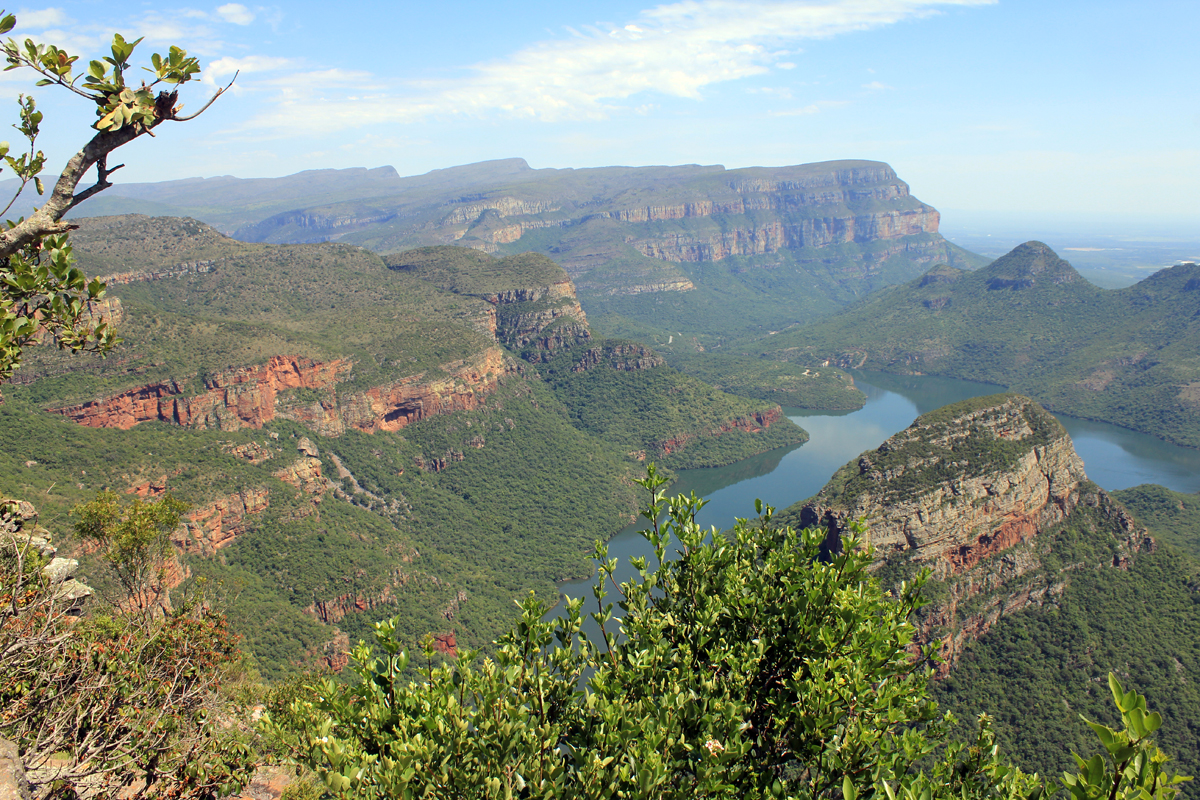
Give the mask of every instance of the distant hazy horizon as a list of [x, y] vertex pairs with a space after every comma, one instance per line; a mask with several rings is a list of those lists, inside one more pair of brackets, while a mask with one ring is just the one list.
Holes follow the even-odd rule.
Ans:
[[[140, 64], [169, 44], [181, 45], [202, 60], [203, 85], [183, 87], [182, 99], [191, 111], [239, 72], [234, 88], [196, 121], [163, 127], [120, 151], [121, 179], [146, 182], [200, 175], [283, 176], [309, 168], [393, 165], [402, 175], [522, 154], [536, 167], [669, 164], [782, 165], [851, 158], [887, 161], [933, 207], [969, 211], [1105, 214], [1189, 215], [1200, 224], [1195, 188], [1200, 182], [1200, 49], [1195, 46], [1200, 7], [1194, 0], [1054, 0], [686, 0], [654, 4], [623, 0], [413, 3], [354, 0], [336, 6], [304, 0], [273, 6], [215, 0], [180, 7], [148, 6], [139, 0], [19, 8], [14, 35], [60, 44], [86, 61], [104, 54], [112, 32], [146, 37], [134, 59]], [[9, 96], [32, 92], [46, 114], [40, 143], [55, 171], [85, 141], [95, 110], [54, 87], [34, 88], [32, 76], [5, 72], [2, 83]]]

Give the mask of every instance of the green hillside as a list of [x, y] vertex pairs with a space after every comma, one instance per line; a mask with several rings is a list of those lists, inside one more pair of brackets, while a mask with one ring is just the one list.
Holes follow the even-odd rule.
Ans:
[[[968, 647], [948, 679], [934, 684], [933, 697], [965, 723], [958, 732], [967, 735], [977, 714], [988, 713], [996, 720], [999, 745], [1021, 768], [1051, 776], [1076, 767], [1070, 752], [1086, 753], [1094, 749], [1094, 735], [1079, 723], [1079, 715], [1111, 726], [1115, 721], [1106, 676], [1111, 671], [1146, 695], [1148, 704], [1165, 718], [1157, 740], [1169, 745], [1175, 768], [1185, 775], [1200, 773], [1200, 734], [1194, 722], [1200, 717], [1200, 694], [1195, 677], [1200, 673], [1200, 606], [1196, 599], [1196, 562], [1163, 544], [1155, 553], [1141, 553], [1128, 570], [1086, 566], [1073, 572], [1067, 590], [1055, 606], [1025, 611], [1001, 619], [983, 638]], [[1068, 525], [1054, 542], [1064, 564], [1089, 557], [1092, 544], [1086, 529]]]
[[1190, 446], [1200, 446], [1200, 356], [1200, 268], [1191, 263], [1172, 267], [1123, 290], [1103, 290], [1091, 285], [1045, 245], [1031, 241], [975, 273], [941, 266], [903, 285], [884, 290], [832, 318], [793, 329], [759, 342], [759, 349], [772, 358], [806, 364], [829, 358], [839, 365], [894, 372], [944, 375], [1000, 384], [1034, 397], [1051, 409], [1129, 427]]
[[[374, 253], [342, 244], [276, 245], [238, 243], [193, 220], [132, 217], [81, 220], [74, 242], [81, 267], [110, 277], [110, 296], [125, 343], [106, 359], [72, 358], [50, 348], [32, 348], [0, 406], [0, 427], [10, 445], [0, 453], [0, 495], [36, 498], [44, 519], [65, 534], [71, 508], [102, 490], [171, 491], [201, 515], [189, 530], [182, 593], [201, 577], [217, 588], [264, 674], [273, 678], [338, 652], [338, 634], [357, 640], [379, 617], [402, 614], [406, 639], [415, 644], [423, 635], [454, 633], [459, 646], [485, 647], [513, 622], [515, 600], [533, 590], [546, 601], [557, 599], [556, 581], [587, 575], [589, 546], [629, 524], [638, 502], [631, 479], [641, 472], [638, 449], [679, 466], [722, 464], [804, 439], [803, 431], [784, 418], [765, 430], [717, 433], [725, 424], [777, 409], [774, 403], [730, 396], [665, 366], [660, 357], [634, 343], [619, 343], [647, 354], [634, 372], [587, 354], [613, 346], [591, 336], [562, 269], [541, 255], [496, 257], [461, 248], [434, 248], [390, 268]], [[87, 427], [46, 409], [91, 409]], [[555, 378], [556, 363], [541, 362], [538, 353], [558, 355], [567, 374]], [[500, 293], [511, 299], [497, 307], [484, 298]], [[316, 459], [297, 451], [306, 436]], [[269, 368], [281, 356], [286, 363], [277, 376]]]
[[774, 401], [787, 407], [841, 411], [862, 408], [866, 396], [854, 386], [853, 378], [838, 368], [816, 365], [807, 366], [723, 352], [693, 354], [673, 354], [668, 362], [680, 371], [698, 378], [715, 387], [742, 396]]
[[1200, 495], [1177, 492], [1155, 484], [1145, 484], [1112, 493], [1139, 521], [1150, 529], [1154, 536], [1193, 558], [1200, 559]]

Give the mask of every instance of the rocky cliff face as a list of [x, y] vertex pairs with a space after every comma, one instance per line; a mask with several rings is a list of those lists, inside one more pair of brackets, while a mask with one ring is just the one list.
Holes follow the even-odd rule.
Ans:
[[669, 261], [690, 262], [718, 261], [733, 256], [746, 256], [770, 254], [786, 249], [821, 248], [839, 244], [856, 243], [860, 244], [927, 233], [938, 233], [939, 213], [926, 205], [914, 209], [853, 214], [841, 214], [792, 222], [777, 220], [758, 226], [737, 227], [706, 235], [676, 233], [632, 241], [633, 246], [645, 256]]
[[510, 348], [519, 349], [531, 346], [539, 350], [552, 352], [590, 338], [586, 315], [581, 307], [572, 282], [567, 279], [545, 286], [520, 288], [484, 294], [484, 299], [497, 307], [495, 336]]
[[782, 167], [727, 170], [720, 166], [696, 167], [609, 168], [592, 170], [529, 170], [515, 179], [511, 174], [495, 185], [474, 184], [468, 192], [447, 187], [442, 194], [372, 199], [369, 210], [360, 202], [291, 211], [244, 228], [236, 235], [248, 241], [314, 241], [334, 239], [362, 244], [383, 253], [448, 243], [492, 253], [524, 246], [552, 255], [591, 294], [615, 295], [689, 291], [695, 288], [687, 276], [675, 273], [653, 281], [638, 275], [645, 258], [677, 263], [703, 262], [846, 245], [871, 246], [870, 260], [909, 256], [912, 247], [900, 244], [916, 236], [931, 251], [923, 266], [948, 260], [949, 248], [938, 234], [939, 212], [911, 196], [908, 185], [885, 163], [867, 161], [840, 161]]
[[921, 634], [929, 641], [941, 639], [947, 670], [967, 642], [983, 634], [1003, 615], [1052, 601], [1065, 590], [1069, 570], [1051, 571], [1042, 568], [1048, 534], [1091, 513], [1115, 545], [1111, 566], [1120, 566], [1153, 543], [1122, 507], [1087, 479], [1081, 461], [1061, 424], [1030, 399], [1015, 395], [997, 395], [956, 404], [924, 416], [880, 446], [842, 468], [816, 497], [789, 513], [800, 525], [825, 527], [829, 531], [828, 546], [836, 549], [854, 521], [864, 520], [868, 527], [865, 544], [876, 548], [877, 565], [885, 579], [908, 578], [919, 568], [928, 568], [944, 592], [933, 593], [940, 598], [921, 618]]
[[[264, 364], [224, 370], [203, 380], [199, 394], [188, 393], [189, 379], [172, 380], [140, 387], [82, 404], [49, 410], [91, 427], [128, 429], [142, 422], [159, 421], [197, 428], [235, 431], [245, 427], [259, 428], [277, 417], [297, 420], [323, 435], [336, 436], [351, 428], [366, 432], [397, 430], [414, 421], [437, 414], [476, 408], [511, 368], [499, 347], [490, 347], [473, 359], [441, 365], [442, 375], [435, 377], [424, 372], [364, 391], [339, 393], [336, 386], [350, 375], [352, 363], [342, 359], [320, 362], [296, 356], [274, 356]], [[323, 390], [326, 399], [313, 403], [280, 402], [279, 394], [290, 389]]]
[[247, 518], [264, 512], [269, 504], [269, 490], [263, 487], [248, 487], [238, 492], [218, 498], [188, 513], [184, 524], [172, 534], [172, 541], [181, 552], [205, 555], [210, 555], [231, 544], [240, 535], [246, 532], [249, 523]]
[[620, 371], [629, 371], [650, 369], [666, 364], [665, 359], [649, 348], [637, 343], [624, 343], [620, 344], [588, 348], [570, 370], [577, 373], [604, 366]]
[[276, 397], [280, 392], [290, 389], [328, 389], [352, 370], [351, 362], [339, 359], [323, 363], [296, 356], [277, 355], [264, 364], [223, 370], [203, 380], [198, 394], [185, 394], [189, 380], [173, 380], [140, 387], [109, 397], [78, 405], [50, 410], [90, 427], [129, 429], [142, 422], [155, 420], [204, 429], [237, 430], [243, 427], [259, 428], [276, 417]]
[[472, 360], [441, 365], [442, 375], [437, 377], [422, 373], [363, 391], [333, 395], [318, 402], [293, 404], [279, 409], [279, 415], [297, 421], [325, 436], [339, 436], [350, 428], [368, 433], [399, 430], [416, 421], [441, 414], [478, 408], [485, 398], [495, 390], [503, 376], [512, 370], [511, 363], [499, 347], [489, 347]]

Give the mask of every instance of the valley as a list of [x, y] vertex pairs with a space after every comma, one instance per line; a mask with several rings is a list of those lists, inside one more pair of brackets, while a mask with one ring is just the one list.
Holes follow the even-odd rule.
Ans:
[[[916, 200], [887, 164], [852, 161], [759, 170], [694, 167], [538, 171], [515, 159], [401, 179], [387, 171], [305, 174], [287, 179], [131, 187], [88, 209], [196, 212], [196, 217], [78, 216], [72, 242], [80, 267], [109, 281], [110, 295], [89, 312], [118, 324], [125, 341], [107, 360], [83, 359], [35, 346], [4, 392], [0, 423], [15, 445], [0, 454], [0, 494], [38, 497], [43, 520], [69, 521], [70, 509], [104, 489], [153, 500], [169, 493], [189, 504], [160, 590], [180, 599], [203, 585], [222, 604], [262, 677], [275, 682], [313, 668], [339, 672], [379, 618], [395, 618], [396, 640], [452, 658], [463, 649], [490, 649], [515, 618], [514, 602], [530, 594], [548, 605], [591, 591], [590, 547], [606, 540], [620, 581], [634, 575], [628, 559], [653, 555], [633, 524], [644, 497], [635, 483], [650, 462], [667, 472], [677, 490], [711, 497], [696, 521], [724, 528], [761, 498], [779, 508], [779, 523], [828, 528], [830, 552], [852, 519], [867, 518], [878, 580], [894, 588], [931, 565], [930, 604], [913, 616], [921, 642], [939, 648], [937, 698], [962, 719], [997, 708], [1001, 740], [1027, 770], [1063, 770], [1080, 739], [1029, 736], [1028, 731], [1065, 727], [1055, 669], [1094, 683], [1110, 670], [1134, 676], [1156, 706], [1178, 695], [1185, 708], [1165, 728], [1189, 770], [1200, 747], [1185, 721], [1200, 703], [1178, 688], [1199, 675], [1190, 647], [1133, 602], [1149, 582], [1164, 585], [1179, 630], [1200, 624], [1188, 604], [1194, 573], [1195, 423], [1192, 405], [1196, 266], [1178, 265], [1123, 290], [1099, 290], [1044, 244], [1031, 241], [990, 262], [941, 239], [937, 211]], [[1022, 714], [989, 698], [1012, 659], [1038, 660], [1021, 691], [1042, 701]], [[1070, 692], [1070, 708], [1104, 719], [1105, 706], [1081, 684]], [[1119, 622], [1111, 630], [1087, 620], [1093, 606]], [[1159, 631], [1119, 643], [1113, 630]], [[77, 540], [57, 538], [89, 564]], [[1144, 666], [1171, 662], [1175, 674]]]
[[94, 273], [116, 275], [102, 313], [120, 324], [126, 342], [109, 360], [76, 359], [48, 348], [33, 348], [0, 407], [10, 446], [0, 457], [0, 481], [9, 496], [39, 495], [43, 515], [65, 519], [70, 508], [104, 489], [154, 498], [168, 492], [191, 505], [167, 589], [184, 591], [200, 578], [217, 587], [265, 676], [282, 675], [316, 661], [343, 665], [346, 642], [363, 637], [382, 614], [403, 612], [410, 642], [430, 634], [461, 647], [487, 646], [509, 624], [512, 600], [530, 589], [551, 600], [558, 580], [588, 574], [587, 546], [628, 524], [639, 503], [632, 482], [648, 458], [669, 467], [721, 465], [806, 438], [771, 402], [734, 397], [673, 370], [647, 347], [593, 335], [567, 275], [544, 255], [497, 257], [459, 248], [433, 248], [389, 265], [367, 251], [342, 245], [257, 245], [238, 243], [193, 220], [126, 217], [86, 221], [74, 237], [80, 264]]

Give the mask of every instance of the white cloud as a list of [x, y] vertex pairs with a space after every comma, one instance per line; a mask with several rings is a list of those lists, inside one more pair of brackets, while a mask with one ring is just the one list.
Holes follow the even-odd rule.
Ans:
[[40, 10], [22, 10], [15, 13], [19, 29], [43, 29], [66, 24], [71, 20], [61, 8], [52, 7]]
[[880, 81], [873, 81], [863, 85], [862, 88], [872, 91], [890, 90], [894, 88]]
[[[788, 0], [684, 0], [651, 8], [625, 24], [567, 29], [567, 37], [539, 42], [502, 59], [474, 65], [463, 79], [417, 83], [409, 93], [385, 87], [350, 104], [344, 94], [324, 100], [282, 93], [279, 104], [248, 124], [252, 127], [280, 127], [293, 130], [318, 118], [324, 129], [388, 122], [405, 122], [430, 116], [504, 116], [549, 121], [599, 119], [643, 105], [638, 95], [651, 94], [699, 100], [707, 86], [794, 68], [795, 45], [801, 41], [876, 28], [935, 13], [940, 6], [987, 5], [996, 0]], [[815, 113], [828, 105], [816, 106], [785, 113]]]
[[252, 55], [244, 58], [228, 57], [223, 57], [208, 63], [204, 73], [207, 78], [218, 79], [238, 73], [247, 74], [279, 70], [293, 65], [294, 61], [288, 58], [256, 55]]
[[216, 12], [222, 19], [228, 22], [239, 25], [248, 25], [253, 22], [255, 18], [255, 14], [245, 6], [239, 3], [228, 3], [217, 8]]

